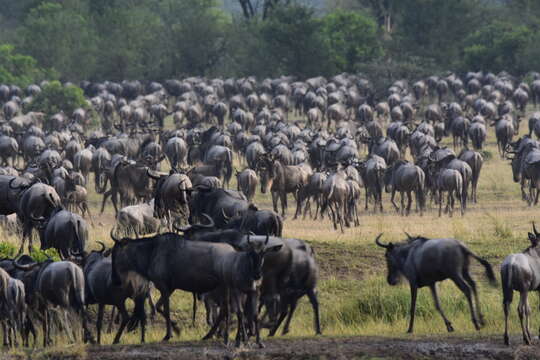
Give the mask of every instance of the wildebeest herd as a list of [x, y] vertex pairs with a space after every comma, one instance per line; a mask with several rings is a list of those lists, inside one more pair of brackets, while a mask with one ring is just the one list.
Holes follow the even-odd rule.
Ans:
[[[50, 345], [59, 329], [75, 337], [67, 311], [75, 312], [81, 321], [84, 341], [94, 341], [86, 308], [97, 303], [97, 339], [100, 343], [105, 306], [112, 305], [121, 321], [113, 342], [118, 343], [124, 331], [141, 328], [141, 341], [145, 342], [146, 304], [165, 317], [167, 341], [180, 327], [171, 317], [170, 295], [177, 289], [193, 293], [193, 320], [199, 301], [205, 304], [208, 340], [220, 333], [227, 344], [231, 314], [236, 314], [236, 345], [244, 344], [252, 336], [261, 347], [260, 328], [267, 328], [273, 336], [285, 321], [283, 333], [287, 333], [299, 299], [307, 295], [313, 309], [315, 333], [321, 333], [317, 288], [318, 268], [313, 248], [306, 241], [282, 237], [291, 194], [296, 206], [294, 217], [329, 218], [335, 230], [361, 225], [359, 204], [364, 196], [364, 212], [383, 212], [383, 193], [389, 193], [393, 209], [405, 217], [415, 210], [421, 215], [433, 208], [452, 216], [457, 200], [461, 216], [467, 211], [468, 201], [478, 202], [477, 190], [489, 127], [493, 127], [500, 156], [510, 159], [514, 182], [520, 182], [523, 201], [537, 205], [540, 187], [540, 145], [532, 136], [540, 137], [540, 112], [529, 117], [529, 135], [516, 138], [530, 97], [536, 105], [540, 97], [540, 74], [532, 74], [534, 80], [530, 85], [506, 74], [472, 73], [434, 76], [410, 84], [405, 80], [396, 81], [383, 93], [378, 93], [364, 76], [342, 74], [329, 79], [318, 77], [300, 81], [292, 77], [258, 80], [254, 78], [226, 79], [191, 78], [144, 83], [133, 81], [80, 84], [87, 96], [88, 108], [50, 116], [25, 110], [44, 85], [31, 85], [26, 89], [0, 84], [1, 121], [0, 130], [0, 212], [5, 230], [22, 238], [17, 257], [0, 260], [0, 318], [4, 331], [4, 345], [17, 345], [19, 337], [27, 347], [31, 334], [36, 344], [38, 324], [42, 325], [43, 346]], [[402, 275], [411, 283], [410, 333], [413, 329], [417, 288], [428, 286], [449, 332], [454, 330], [439, 303], [436, 282], [450, 278], [467, 298], [474, 326], [479, 330], [484, 324], [475, 283], [469, 274], [470, 258], [478, 260], [492, 283], [497, 282], [491, 265], [456, 239], [430, 239], [408, 236], [403, 244], [383, 243], [379, 235], [375, 244], [386, 249], [389, 285], [395, 285]], [[528, 291], [540, 290], [539, 232], [529, 233], [530, 247], [505, 259], [501, 268], [505, 319], [514, 290], [521, 292], [519, 312], [525, 342], [530, 344]], [[112, 249], [100, 242], [98, 250], [89, 250], [92, 217], [88, 203], [89, 190], [102, 195], [101, 214], [110, 198], [116, 215], [116, 225], [111, 229]], [[23, 253], [26, 241], [31, 253], [33, 232], [38, 233], [41, 249], [55, 248], [63, 261], [38, 261]], [[259, 188], [262, 195], [270, 192], [273, 210], [261, 209], [253, 203]], [[155, 305], [150, 295], [152, 288], [160, 294]], [[131, 314], [126, 306], [127, 298], [135, 302]], [[451, 136], [451, 148], [440, 142]], [[238, 189], [229, 189], [234, 175]], [[93, 179], [94, 189], [87, 188]]]

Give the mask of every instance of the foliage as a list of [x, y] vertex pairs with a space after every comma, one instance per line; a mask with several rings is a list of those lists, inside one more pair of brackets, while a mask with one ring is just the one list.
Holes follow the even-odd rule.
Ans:
[[[50, 258], [56, 261], [60, 260], [58, 253], [55, 249], [40, 250], [40, 249], [33, 247], [30, 256], [37, 262], [42, 262]], [[11, 258], [15, 257], [18, 251], [18, 246], [12, 243], [3, 241], [4, 242], [0, 242], [0, 258]]]
[[321, 21], [315, 17], [312, 9], [298, 5], [292, 5], [274, 9], [267, 21], [261, 25], [261, 38], [267, 59], [271, 60], [271, 66], [274, 75], [291, 74], [301, 77], [313, 76], [320, 74], [326, 74], [330, 64], [328, 44], [323, 35], [319, 30], [322, 25]]
[[[125, 79], [158, 80], [187, 76], [276, 76], [287, 74], [303, 77], [314, 75], [333, 75], [339, 72], [357, 72], [373, 66], [386, 74], [407, 73], [420, 73], [424, 65], [432, 72], [479, 70], [498, 72], [503, 69], [518, 76], [540, 68], [540, 51], [536, 45], [540, 39], [540, 2], [533, 0], [341, 0], [337, 1], [277, 0], [227, 0], [224, 7], [220, 0], [0, 0], [0, 81], [23, 85], [49, 77], [70, 81], [89, 80], [109, 80], [120, 81]], [[51, 69], [59, 74], [44, 72], [39, 69]]]
[[37, 66], [37, 61], [30, 56], [15, 53], [13, 45], [5, 44], [0, 46], [0, 83], [9, 84], [13, 84], [24, 87], [32, 83], [38, 82], [48, 76], [53, 78], [53, 74], [42, 69]]
[[493, 71], [501, 71], [506, 69], [513, 68], [521, 73], [528, 72], [523, 63], [522, 55], [530, 46], [534, 47], [532, 30], [525, 26], [515, 26], [514, 24], [497, 21], [477, 31], [467, 38], [467, 42], [468, 46], [464, 49], [464, 65], [473, 70], [480, 70], [489, 69]]
[[59, 81], [53, 81], [43, 86], [41, 93], [38, 94], [29, 106], [29, 110], [43, 112], [48, 115], [52, 115], [61, 111], [71, 114], [76, 109], [81, 107], [83, 108], [87, 107], [87, 105], [82, 88], [72, 85], [63, 86]]
[[80, 6], [69, 7], [70, 1], [64, 5], [57, 3], [45, 2], [35, 8], [31, 9], [24, 23], [21, 33], [23, 47], [27, 53], [37, 59], [41, 66], [59, 71], [64, 79], [75, 80], [80, 80], [91, 74], [94, 65], [96, 46], [96, 38], [90, 22], [79, 12]]
[[342, 10], [338, 10], [324, 17], [323, 22], [323, 34], [329, 43], [330, 57], [336, 72], [354, 72], [356, 69], [356, 65], [374, 60], [382, 56], [383, 50], [377, 36], [377, 28], [376, 24], [373, 20], [361, 13], [357, 12], [347, 12]]

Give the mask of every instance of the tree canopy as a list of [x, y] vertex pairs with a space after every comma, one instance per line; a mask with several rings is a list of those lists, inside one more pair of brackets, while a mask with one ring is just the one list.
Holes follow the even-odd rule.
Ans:
[[540, 39], [540, 2], [533, 0], [325, 0], [226, 0], [217, 0], [0, 0], [0, 83], [11, 82], [22, 85], [48, 78], [73, 81], [88, 80], [92, 81], [133, 79], [158, 80], [184, 76], [270, 76], [288, 74], [299, 76], [325, 75], [371, 70], [382, 73], [409, 73], [479, 70], [496, 72], [503, 70], [519, 75], [540, 68], [540, 51], [536, 45]]

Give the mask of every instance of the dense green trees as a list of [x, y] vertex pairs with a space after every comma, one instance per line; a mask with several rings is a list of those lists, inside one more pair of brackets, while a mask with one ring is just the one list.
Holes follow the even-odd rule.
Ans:
[[303, 77], [321, 74], [330, 75], [341, 72], [369, 71], [383, 76], [421, 75], [428, 71], [505, 70], [519, 75], [540, 68], [540, 2], [531, 0], [327, 0], [307, 1], [293, 0], [227, 0], [225, 9], [219, 0], [0, 0], [0, 82], [13, 82], [23, 85], [48, 77], [74, 81], [88, 80], [158, 79], [195, 75], [214, 76], [273, 76], [291, 74]]

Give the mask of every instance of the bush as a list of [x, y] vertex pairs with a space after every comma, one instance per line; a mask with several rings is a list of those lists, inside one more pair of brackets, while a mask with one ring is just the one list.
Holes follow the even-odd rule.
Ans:
[[33, 57], [19, 54], [14, 52], [14, 46], [9, 44], [0, 45], [0, 83], [17, 85], [21, 87], [25, 87], [33, 83], [37, 83], [48, 77], [54, 77], [54, 75], [51, 71], [47, 71], [38, 67], [37, 62]]
[[29, 111], [34, 111], [43, 112], [49, 116], [62, 111], [70, 115], [76, 108], [87, 108], [87, 103], [82, 89], [76, 86], [72, 85], [63, 86], [59, 81], [52, 81], [43, 87], [42, 92], [35, 97], [29, 107]]

